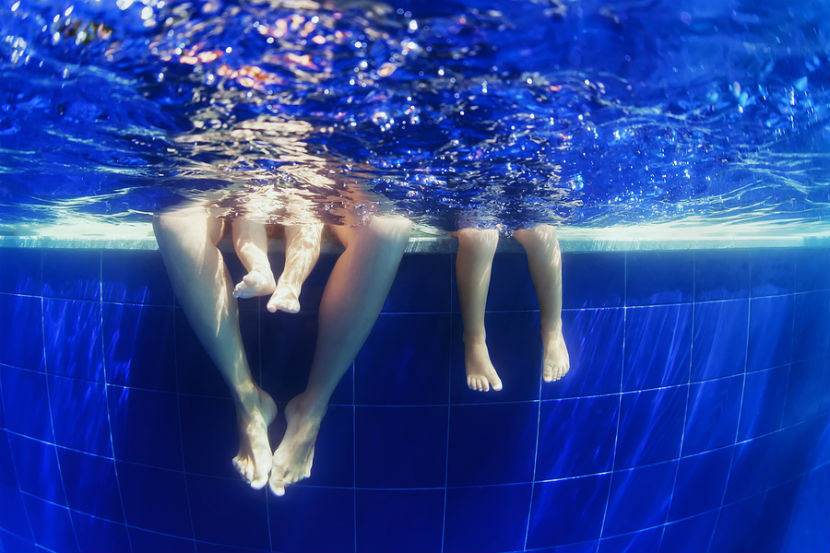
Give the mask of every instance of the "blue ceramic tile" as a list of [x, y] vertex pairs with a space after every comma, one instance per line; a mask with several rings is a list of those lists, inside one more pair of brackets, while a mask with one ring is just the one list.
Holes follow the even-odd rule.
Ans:
[[783, 424], [787, 426], [807, 419], [830, 408], [830, 357], [823, 357], [799, 363], [794, 363], [790, 369], [789, 378], [786, 393]]
[[591, 540], [578, 543], [570, 544], [548, 548], [533, 549], [533, 553], [595, 553], [599, 545], [599, 540]]
[[412, 254], [403, 256], [393, 283], [382, 310], [383, 313], [400, 313], [404, 312], [413, 313], [421, 312], [448, 313], [452, 307], [450, 302], [452, 281], [451, 276], [453, 260], [450, 254]]
[[800, 291], [822, 290], [830, 288], [830, 249], [826, 248], [821, 249], [803, 248], [799, 248], [795, 254], [795, 281], [796, 289]]
[[102, 255], [102, 284], [103, 300], [113, 302], [174, 306], [174, 294], [160, 253], [156, 251], [104, 251]]
[[[177, 472], [122, 462], [118, 462], [117, 467], [127, 524], [152, 531], [160, 532], [179, 537], [192, 538], [192, 533], [188, 510], [187, 494], [184, 474]], [[134, 538], [133, 545], [136, 550], [141, 550]]]
[[799, 294], [795, 296], [793, 347], [793, 361], [808, 359], [819, 356], [826, 356], [830, 351], [830, 291]]
[[102, 552], [109, 551], [114, 552], [118, 551], [122, 552], [131, 551], [130, 543], [126, 528], [123, 524], [118, 524], [73, 511], [71, 515], [81, 552]]
[[43, 283], [43, 295], [47, 297], [69, 299], [77, 299], [98, 300], [101, 296], [101, 251], [65, 250], [51, 250], [44, 252], [42, 269]]
[[691, 349], [692, 309], [691, 304], [628, 309], [626, 313], [625, 330], [625, 350], [623, 370], [623, 391], [630, 391], [686, 383], [689, 377]]
[[640, 531], [636, 533], [622, 536], [607, 538], [603, 538], [600, 543], [599, 553], [627, 553], [656, 552], [659, 547], [662, 532], [662, 528], [652, 528], [654, 529]]
[[[270, 392], [278, 402], [286, 402], [305, 389], [315, 350], [318, 322], [316, 313], [289, 314], [281, 313], [272, 314], [264, 314], [261, 320], [262, 373], [263, 388]], [[349, 402], [353, 396], [348, 394]], [[349, 385], [346, 381], [340, 385]]]
[[180, 393], [189, 394], [211, 395], [221, 397], [230, 397], [230, 392], [220, 373], [195, 335], [189, 323], [181, 310], [177, 309], [175, 316], [175, 329], [176, 369], [178, 373], [178, 388]]
[[830, 527], [826, 522], [830, 517], [830, 496], [826, 493], [830, 486], [830, 465], [808, 473], [803, 479], [800, 493], [791, 517], [792, 522], [789, 527], [788, 540], [781, 552], [788, 553], [800, 553], [800, 551], [826, 551], [830, 545]]
[[801, 478], [795, 478], [787, 483], [770, 489], [764, 497], [763, 508], [756, 530], [751, 537], [752, 538], [742, 545], [752, 551], [760, 551], [765, 550], [778, 552], [782, 550], [784, 541], [788, 536], [790, 524], [785, 524], [781, 522], [782, 514], [786, 513], [790, 515], [793, 513], [800, 489], [802, 485]]
[[239, 441], [234, 402], [227, 398], [179, 396], [182, 434], [182, 442], [185, 470], [189, 472], [211, 476], [223, 476], [229, 478], [241, 478], [233, 466], [231, 460], [239, 451]]
[[532, 477], [538, 420], [538, 405], [534, 403], [463, 406], [451, 406], [450, 411], [450, 427], [448, 461], [448, 486], [514, 483], [530, 481]]
[[222, 544], [253, 548], [268, 548], [267, 511], [265, 507], [265, 490], [256, 491], [238, 481], [192, 475], [188, 475], [187, 482], [193, 524], [196, 539]]
[[780, 426], [783, 414], [789, 376], [789, 366], [784, 366], [768, 370], [747, 374], [745, 381], [738, 440], [741, 441], [777, 430]]
[[741, 407], [743, 376], [735, 376], [713, 381], [691, 384], [689, 392], [683, 450], [684, 455], [713, 449], [734, 443]]
[[716, 523], [717, 511], [711, 512], [667, 525], [664, 533], [659, 553], [700, 553], [707, 550]]
[[625, 285], [625, 254], [607, 253], [600, 254], [592, 253], [571, 253], [563, 255], [563, 307], [568, 308], [603, 307], [617, 307], [623, 305]]
[[619, 398], [614, 396], [605, 397], [557, 400], [543, 402], [541, 409], [539, 440], [536, 467], [536, 480], [543, 480], [610, 471], [616, 433], [619, 410]]
[[446, 460], [447, 416], [447, 407], [356, 407], [356, 486], [370, 488], [379, 487], [396, 488], [435, 487], [443, 486]]
[[46, 375], [0, 365], [0, 378], [5, 424], [8, 429], [18, 433], [42, 440], [53, 442], [54, 440], [50, 416]]
[[[276, 497], [268, 492], [268, 506], [273, 550], [288, 553], [304, 553], [312, 551], [322, 553], [338, 553], [354, 551], [355, 537], [355, 492], [351, 489], [336, 489], [296, 486], [290, 486], [282, 498]], [[379, 526], [383, 521], [376, 521]], [[427, 516], [433, 513], [423, 513]]]
[[763, 504], [763, 495], [757, 495], [746, 500], [724, 506], [721, 512], [713, 538], [710, 551], [716, 552], [725, 551], [757, 551], [754, 549], [743, 549], [753, 540], [754, 536], [759, 530], [758, 525], [762, 514]]
[[527, 544], [527, 548], [539, 548], [585, 541], [599, 537], [610, 481], [610, 475], [602, 475], [562, 480], [535, 484], [533, 494], [531, 516]]
[[777, 434], [770, 434], [735, 446], [733, 462], [725, 498], [725, 503], [732, 503], [762, 492], [768, 488], [779, 483], [789, 471], [787, 464], [792, 461], [792, 453], [782, 456], [773, 456], [768, 453], [774, 450], [782, 442]]
[[[0, 527], [19, 536], [24, 537], [31, 541], [31, 529], [21, 496], [16, 485], [12, 487], [0, 483], [0, 505], [4, 506], [0, 510]], [[5, 535], [0, 531], [0, 536]], [[1, 438], [5, 439], [5, 435]]]
[[129, 528], [128, 531], [134, 552], [155, 552], [176, 553], [195, 553], [195, 544], [192, 540], [177, 538], [156, 533], [144, 531], [136, 528]]
[[56, 300], [46, 299], [43, 306], [44, 314], [44, 348], [47, 369], [49, 373], [91, 380], [104, 380], [101, 307], [98, 302]]
[[57, 454], [55, 446], [38, 441], [14, 435], [9, 435], [9, 442], [12, 453], [19, 485], [21, 490], [48, 501], [63, 505], [67, 504], [61, 481]]
[[719, 450], [681, 459], [679, 465], [673, 496], [671, 501], [670, 520], [677, 520], [697, 515], [718, 507], [722, 499], [732, 456], [731, 448], [724, 448]]
[[679, 455], [687, 391], [686, 386], [622, 395], [619, 432], [617, 439], [615, 467], [626, 468], [675, 458]]
[[750, 278], [750, 267], [749, 256], [745, 250], [728, 249], [724, 250], [705, 251], [695, 252], [695, 300], [700, 301], [747, 297], [749, 292]]
[[388, 405], [393, 404], [428, 404], [433, 403], [446, 404], [449, 400], [448, 380], [449, 376], [451, 316], [447, 314], [432, 314], [426, 315], [415, 314], [406, 316], [390, 315], [381, 315], [376, 322], [367, 340], [356, 359], [356, 401], [360, 404]]
[[481, 553], [523, 550], [531, 496], [531, 484], [524, 485], [458, 488], [447, 489], [444, 551], [448, 553], [460, 553], [473, 551]]
[[756, 297], [791, 293], [794, 289], [795, 279], [795, 251], [788, 249], [760, 249], [753, 252], [750, 259], [751, 267], [751, 297]]
[[456, 316], [453, 322], [452, 354], [450, 371], [451, 385], [451, 398], [454, 403], [486, 403], [537, 400], [539, 396], [542, 366], [542, 348], [538, 313], [527, 312], [507, 313], [486, 313], [485, 322], [487, 337], [487, 345], [491, 360], [503, 383], [503, 389], [497, 392], [492, 390], [485, 393], [471, 390], [467, 387], [464, 360], [464, 349], [460, 316]]
[[[358, 490], [356, 500], [357, 553], [384, 553], [395, 551], [400, 553], [434, 551], [441, 551], [444, 490], [418, 490], [390, 491]], [[413, 520], [418, 520], [419, 524], [413, 524]]]
[[41, 250], [37, 249], [13, 248], [0, 248], [0, 265], [3, 269], [0, 273], [0, 292], [15, 294], [40, 295], [42, 287], [41, 274]]
[[5, 485], [16, 489], [18, 482], [16, 472], [12, 459], [12, 455], [6, 430], [0, 426], [0, 485]]
[[749, 323], [749, 303], [747, 299], [696, 303], [694, 307], [694, 330], [691, 377], [692, 381], [704, 380], [737, 374], [744, 372], [746, 361], [748, 327]]
[[123, 522], [123, 515], [119, 490], [115, 472], [114, 462], [110, 459], [81, 453], [61, 448], [58, 452], [63, 479], [70, 508], [107, 519], [111, 521]]
[[112, 456], [107, 414], [107, 403], [104, 383], [54, 376], [48, 378], [55, 437], [56, 443], [68, 447], [105, 456]]
[[627, 253], [626, 298], [626, 304], [630, 306], [641, 306], [671, 303], [691, 302], [693, 286], [693, 256], [686, 252], [665, 252], [631, 252]]
[[[494, 311], [535, 310], [539, 308], [535, 289], [529, 271], [526, 255], [522, 252], [516, 253], [500, 252], [494, 257], [491, 274], [491, 283], [488, 295], [487, 310]], [[457, 280], [454, 284], [457, 291]]]
[[178, 410], [176, 397], [172, 394], [109, 386], [108, 391], [113, 440], [116, 458], [156, 466], [165, 467], [182, 470], [182, 457], [178, 421]]
[[656, 465], [615, 472], [613, 476], [603, 534], [610, 536], [652, 527], [664, 522], [667, 514], [677, 463], [670, 462]]
[[31, 538], [27, 538], [25, 539], [16, 535], [4, 532], [0, 532], [0, 551], [18, 553], [35, 553], [37, 550]]
[[70, 553], [79, 551], [69, 512], [65, 507], [61, 507], [31, 496], [24, 495], [23, 498], [36, 542], [54, 551], [58, 551], [62, 553]]
[[562, 313], [563, 333], [568, 351], [571, 368], [564, 378], [553, 383], [542, 383], [542, 395], [544, 399], [560, 397], [576, 397], [591, 395], [618, 393], [620, 389], [620, 380], [622, 368], [623, 322], [623, 309], [609, 309], [566, 311]]
[[44, 342], [41, 298], [0, 294], [0, 311], [3, 315], [0, 319], [0, 363], [6, 364], [20, 368], [43, 371], [43, 346]]
[[751, 299], [750, 304], [750, 316], [747, 367], [748, 371], [760, 370], [789, 363], [791, 359], [792, 330], [793, 326], [793, 296], [778, 296], [774, 297]]
[[[329, 407], [323, 420], [315, 447], [314, 464], [311, 473], [311, 477], [305, 482], [310, 485], [327, 486], [346, 486], [350, 487], [354, 485], [354, 407], [334, 405]], [[276, 439], [272, 444], [277, 445]]]
[[171, 307], [155, 307], [124, 304], [103, 304], [104, 349], [106, 357], [107, 376], [109, 383], [168, 391], [176, 391], [175, 357], [175, 310]]

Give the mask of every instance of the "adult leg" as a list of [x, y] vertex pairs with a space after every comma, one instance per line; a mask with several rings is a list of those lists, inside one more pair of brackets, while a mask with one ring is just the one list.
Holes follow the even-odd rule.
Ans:
[[355, 227], [337, 226], [332, 229], [346, 248], [336, 262], [325, 288], [319, 309], [318, 335], [308, 385], [305, 391], [291, 400], [286, 407], [287, 428], [283, 439], [273, 456], [270, 488], [278, 495], [283, 495], [286, 486], [310, 475], [316, 437], [330, 397], [340, 379], [351, 364], [372, 328], [391, 286], [408, 239], [411, 223], [401, 216], [374, 217], [367, 223]]
[[233, 242], [236, 253], [248, 272], [233, 290], [233, 296], [237, 298], [249, 298], [266, 295], [273, 293], [276, 286], [267, 253], [267, 236], [264, 224], [253, 222], [244, 216], [233, 218], [232, 225]]
[[530, 270], [540, 307], [542, 340], [544, 348], [543, 377], [546, 382], [556, 381], [564, 376], [569, 370], [569, 357], [562, 333], [561, 311], [562, 307], [562, 275], [561, 254], [555, 228], [548, 225], [542, 225], [527, 229], [517, 230], [513, 235], [522, 245], [526, 251]]
[[158, 215], [154, 221], [155, 234], [177, 298], [196, 335], [207, 351], [229, 386], [235, 401], [240, 433], [240, 451], [233, 461], [236, 468], [254, 488], [262, 488], [267, 481], [270, 465], [270, 446], [268, 442], [267, 427], [276, 415], [276, 407], [272, 399], [255, 384], [251, 376], [240, 332], [237, 305], [232, 295], [233, 286], [221, 254], [216, 246], [223, 233], [223, 222], [209, 215], [203, 206], [191, 206]]
[[465, 364], [468, 388], [478, 391], [502, 390], [502, 383], [491, 361], [486, 344], [484, 317], [493, 260], [499, 237], [497, 230], [465, 228], [455, 232], [458, 242], [458, 249], [456, 259], [456, 273], [463, 327], [463, 339], [465, 347]]
[[285, 234], [285, 261], [284, 268], [274, 291], [267, 305], [267, 310], [273, 313], [279, 310], [294, 314], [300, 310], [299, 297], [302, 285], [310, 273], [319, 258], [323, 225], [319, 223], [297, 225], [288, 225], [284, 226]]

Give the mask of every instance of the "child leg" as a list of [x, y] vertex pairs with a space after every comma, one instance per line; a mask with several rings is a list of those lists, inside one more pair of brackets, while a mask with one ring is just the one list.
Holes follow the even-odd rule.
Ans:
[[513, 235], [526, 251], [530, 270], [540, 307], [541, 321], [541, 330], [544, 349], [543, 377], [546, 382], [553, 382], [563, 377], [569, 371], [569, 357], [562, 333], [561, 309], [562, 305], [562, 277], [561, 254], [555, 228], [548, 225], [542, 225], [529, 229], [517, 230]]
[[491, 361], [485, 340], [484, 316], [493, 259], [498, 241], [498, 231], [494, 229], [480, 230], [466, 227], [454, 233], [458, 240], [458, 249], [456, 259], [456, 271], [463, 326], [463, 338], [465, 346], [465, 365], [467, 376], [467, 384], [470, 389], [480, 391], [487, 391], [491, 388], [496, 391], [501, 390], [502, 383]]
[[276, 287], [267, 305], [267, 310], [273, 313], [279, 310], [294, 314], [300, 310], [299, 297], [302, 285], [315, 265], [319, 257], [323, 224], [319, 223], [295, 225], [285, 226], [285, 265]]
[[248, 271], [241, 281], [234, 287], [233, 296], [237, 298], [248, 298], [270, 294], [275, 290], [275, 282], [267, 254], [267, 236], [264, 224], [253, 222], [243, 216], [235, 218], [232, 222], [232, 229], [234, 248], [240, 260]]

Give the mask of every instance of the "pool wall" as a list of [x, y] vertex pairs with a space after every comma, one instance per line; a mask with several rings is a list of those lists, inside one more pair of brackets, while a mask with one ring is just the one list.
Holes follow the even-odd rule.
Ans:
[[[0, 551], [86, 551], [480, 552], [635, 553], [830, 552], [830, 248], [564, 253], [564, 330], [573, 368], [562, 382], [541, 385], [538, 309], [524, 256], [508, 251], [496, 255], [487, 318], [489, 349], [506, 387], [501, 393], [478, 394], [465, 389], [460, 325], [451, 252], [407, 254], [375, 329], [334, 395], [319, 438], [312, 477], [277, 497], [248, 488], [232, 471], [236, 437], [233, 406], [224, 385], [178, 309], [158, 251], [72, 250], [0, 247]], [[260, 300], [241, 301], [242, 328], [254, 374], [281, 404], [303, 388], [315, 339], [316, 306], [335, 257], [324, 255], [301, 297], [306, 309], [297, 315], [268, 314]]]

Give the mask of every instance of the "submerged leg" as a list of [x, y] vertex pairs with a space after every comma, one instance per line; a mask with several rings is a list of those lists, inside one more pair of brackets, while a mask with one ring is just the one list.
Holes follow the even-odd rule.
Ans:
[[530, 229], [522, 229], [515, 232], [514, 236], [526, 250], [532, 279], [535, 287], [540, 307], [542, 340], [544, 348], [543, 377], [546, 382], [553, 382], [563, 377], [570, 368], [568, 351], [563, 337], [561, 316], [562, 302], [562, 275], [561, 254], [555, 228], [548, 225], [541, 225]]
[[300, 310], [299, 297], [302, 285], [310, 273], [319, 258], [323, 225], [318, 223], [285, 226], [285, 265], [276, 287], [267, 305], [267, 310], [273, 313], [279, 310], [294, 314]]
[[249, 298], [271, 294], [275, 288], [275, 281], [267, 254], [267, 236], [264, 224], [252, 222], [245, 217], [237, 217], [232, 222], [232, 229], [234, 248], [240, 260], [248, 271], [241, 281], [234, 287], [233, 296], [237, 298]]
[[458, 242], [458, 249], [456, 259], [456, 272], [463, 327], [463, 339], [465, 346], [465, 364], [468, 388], [479, 391], [502, 390], [502, 383], [491, 361], [486, 344], [486, 335], [484, 323], [484, 316], [491, 275], [492, 263], [499, 237], [496, 229], [483, 230], [467, 228], [455, 232]]
[[223, 232], [223, 221], [213, 217], [200, 205], [159, 214], [154, 221], [155, 234], [177, 298], [196, 335], [216, 365], [232, 392], [235, 402], [240, 434], [240, 451], [233, 461], [240, 474], [255, 488], [262, 488], [267, 481], [271, 463], [267, 427], [275, 417], [276, 407], [271, 397], [255, 384], [251, 376], [240, 333], [237, 304], [232, 295], [232, 284], [221, 254], [216, 246]]
[[326, 286], [320, 306], [318, 335], [308, 385], [305, 391], [291, 400], [286, 407], [287, 428], [283, 439], [273, 456], [270, 486], [274, 494], [283, 495], [286, 486], [310, 475], [316, 437], [330, 397], [337, 384], [352, 362], [369, 334], [391, 286], [408, 239], [411, 223], [403, 217], [375, 217], [367, 223], [355, 227], [339, 226], [332, 229], [345, 247], [334, 267]]

